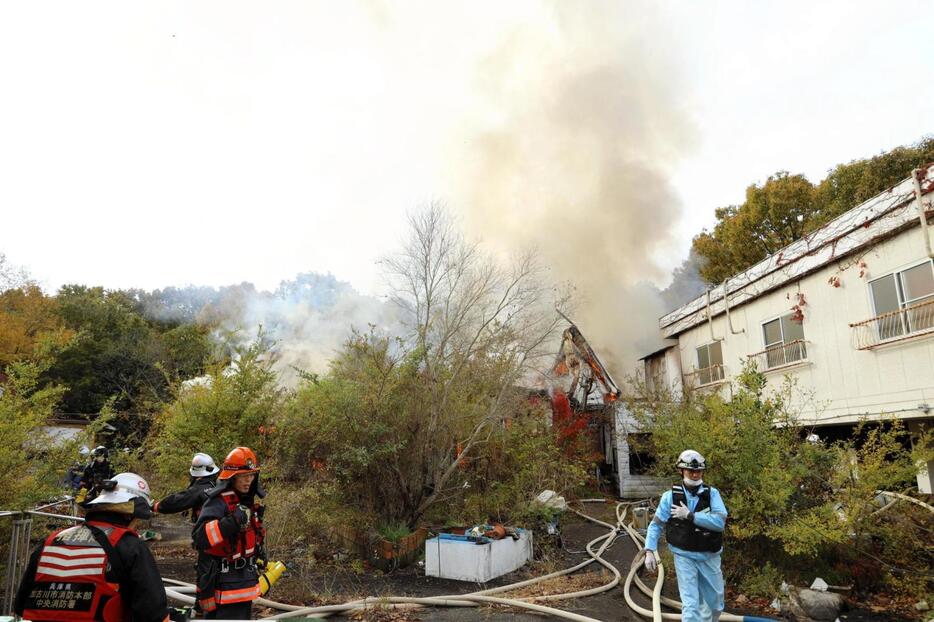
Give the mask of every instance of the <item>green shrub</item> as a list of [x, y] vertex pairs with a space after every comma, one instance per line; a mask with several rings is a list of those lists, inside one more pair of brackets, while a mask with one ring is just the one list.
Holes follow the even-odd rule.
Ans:
[[376, 529], [377, 534], [385, 540], [395, 543], [399, 542], [403, 538], [411, 534], [412, 532], [405, 523], [391, 523], [378, 526]]
[[255, 451], [262, 467], [268, 459], [268, 449], [264, 443], [266, 427], [282, 404], [283, 396], [262, 339], [258, 338], [252, 345], [238, 350], [236, 361], [228, 367], [216, 366], [201, 384], [179, 388], [174, 400], [159, 413], [154, 430], [146, 441], [146, 456], [151, 465], [150, 472], [157, 474], [159, 483], [167, 487], [186, 485], [191, 457], [196, 452], [209, 453], [219, 465], [232, 448], [246, 445]]
[[[679, 453], [688, 446], [701, 452], [709, 462], [704, 480], [721, 491], [729, 512], [724, 553], [724, 571], [741, 585], [763, 586], [763, 575], [770, 580], [776, 573], [809, 582], [818, 568], [854, 584], [857, 590], [870, 591], [878, 588], [886, 568], [927, 577], [930, 586], [930, 562], [922, 543], [928, 539], [926, 517], [917, 522], [904, 519], [905, 512], [877, 513], [876, 490], [901, 490], [912, 484], [920, 461], [931, 460], [931, 433], [922, 432], [911, 451], [904, 425], [896, 420], [861, 424], [849, 440], [832, 444], [807, 442], [807, 431], [800, 429], [788, 407], [794, 387], [788, 383], [775, 393], [765, 395], [765, 378], [750, 366], [739, 376], [730, 402], [715, 394], [705, 396], [689, 395], [681, 402], [662, 396], [648, 396], [645, 401], [633, 401], [629, 406], [652, 434], [652, 442], [658, 457], [658, 475], [672, 479], [678, 478], [673, 466]], [[772, 564], [767, 572], [761, 564]]]
[[0, 471], [6, 475], [0, 479], [0, 509], [9, 510], [27, 509], [36, 502], [61, 493], [62, 486], [61, 481], [70, 463], [66, 461], [62, 448], [56, 445], [50, 436], [42, 433], [42, 427], [51, 419], [54, 408], [63, 391], [59, 388], [41, 389], [37, 386], [41, 367], [30, 363], [13, 363], [6, 369], [9, 376], [0, 393], [0, 453]]
[[468, 494], [459, 509], [469, 523], [483, 523], [491, 520], [519, 526], [545, 525], [553, 516], [553, 511], [533, 502], [534, 498], [544, 490], [548, 489], [572, 498], [590, 479], [591, 456], [581, 451], [568, 451], [558, 445], [553, 429], [549, 423], [550, 413], [543, 405], [526, 405], [507, 426], [496, 431], [476, 461], [465, 470], [464, 481], [470, 486]]
[[773, 598], [780, 593], [780, 586], [784, 579], [783, 573], [769, 562], [766, 562], [764, 566], [758, 566], [746, 574], [739, 586], [742, 593], [749, 597], [764, 598]]

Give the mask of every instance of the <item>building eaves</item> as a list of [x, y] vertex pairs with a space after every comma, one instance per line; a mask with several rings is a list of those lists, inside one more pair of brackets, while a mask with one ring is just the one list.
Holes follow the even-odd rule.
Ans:
[[[918, 224], [918, 214], [912, 179], [908, 178], [889, 189], [853, 208], [811, 233], [794, 242], [743, 272], [735, 275], [710, 292], [710, 316], [715, 317], [724, 313], [724, 293], [731, 309], [747, 303], [772, 290], [794, 281], [830, 263], [871, 245], [901, 230]], [[661, 317], [659, 323], [664, 338], [671, 338], [707, 320], [707, 298], [705, 294]], [[934, 165], [928, 165], [923, 172], [922, 194], [929, 194], [934, 188]]]
[[677, 345], [678, 341], [674, 339], [664, 339], [664, 345], [659, 345], [651, 352], [637, 359], [641, 361], [651, 358], [668, 350]]

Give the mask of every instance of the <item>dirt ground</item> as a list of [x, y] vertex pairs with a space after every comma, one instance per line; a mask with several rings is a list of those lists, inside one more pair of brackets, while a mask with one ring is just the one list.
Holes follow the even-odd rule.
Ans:
[[[279, 581], [269, 596], [276, 600], [297, 604], [319, 605], [341, 603], [366, 596], [435, 596], [466, 593], [512, 583], [574, 565], [588, 557], [583, 550], [587, 542], [605, 533], [605, 528], [586, 521], [568, 519], [563, 526], [563, 549], [557, 549], [548, 558], [483, 585], [426, 577], [420, 564], [386, 573], [370, 571], [348, 562], [312, 565], [296, 556], [292, 560], [287, 553], [278, 555], [291, 571]], [[380, 622], [429, 621], [464, 622], [476, 620], [507, 620], [511, 622], [538, 622], [549, 617], [543, 614], [491, 607], [471, 608], [442, 608], [438, 607], [405, 612], [389, 610], [352, 615], [348, 619]], [[187, 542], [189, 528], [180, 517], [160, 517], [154, 526], [163, 534], [163, 540], [152, 545], [163, 576], [190, 582], [194, 580], [194, 553]], [[621, 586], [598, 595], [576, 600], [542, 603], [605, 621], [640, 622], [646, 620], [627, 607]], [[605, 583], [610, 579], [596, 563], [552, 586], [554, 592], [588, 588]], [[629, 538], [622, 536], [605, 553], [604, 558], [617, 567], [625, 578], [636, 550]], [[907, 618], [880, 612], [852, 609], [841, 614], [840, 622], [893, 622]], [[734, 613], [779, 618], [775, 613], [759, 609], [756, 603], [736, 603], [732, 592], [728, 592], [727, 610]], [[612, 506], [588, 506], [588, 513], [612, 522]], [[676, 582], [672, 576], [665, 584], [665, 594], [677, 599]], [[652, 609], [649, 601], [633, 588], [633, 599], [644, 608]], [[276, 613], [256, 608], [255, 615], [262, 616]], [[506, 594], [526, 596], [534, 595], [531, 591]]]

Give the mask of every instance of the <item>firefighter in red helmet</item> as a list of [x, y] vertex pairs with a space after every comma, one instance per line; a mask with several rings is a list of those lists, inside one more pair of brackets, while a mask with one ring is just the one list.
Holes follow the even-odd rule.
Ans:
[[259, 464], [254, 452], [246, 447], [237, 447], [226, 456], [218, 477], [218, 486], [211, 490], [193, 531], [194, 543], [199, 552], [197, 568], [197, 607], [204, 612], [206, 618], [223, 619], [251, 619], [252, 601], [260, 596], [259, 576], [266, 562], [264, 546], [265, 529], [262, 520], [264, 507], [259, 502], [265, 495], [259, 480]]

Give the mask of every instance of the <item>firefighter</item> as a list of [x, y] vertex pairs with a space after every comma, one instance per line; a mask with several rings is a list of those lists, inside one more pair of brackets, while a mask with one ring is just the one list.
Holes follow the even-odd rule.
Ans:
[[216, 486], [219, 469], [210, 455], [198, 452], [193, 457], [189, 471], [190, 477], [189, 485], [185, 490], [174, 493], [155, 503], [153, 511], [160, 514], [172, 514], [191, 510], [190, 518], [192, 523], [196, 523], [204, 503], [208, 498], [208, 493]]
[[91, 460], [85, 468], [81, 478], [80, 487], [76, 500], [79, 503], [85, 503], [95, 498], [100, 491], [101, 483], [114, 477], [114, 470], [109, 460], [109, 453], [106, 447], [102, 446], [98, 446], [91, 453]]
[[101, 484], [102, 492], [86, 505], [86, 522], [53, 533], [33, 552], [17, 593], [14, 607], [16, 614], [28, 620], [131, 622], [155, 622], [169, 619], [165, 591], [153, 556], [136, 531], [141, 522], [151, 517], [149, 487], [143, 478], [133, 473], [122, 473]]
[[716, 622], [724, 608], [724, 584], [721, 568], [721, 557], [727, 510], [718, 490], [704, 484], [703, 477], [707, 462], [701, 454], [693, 450], [686, 450], [679, 455], [676, 466], [683, 480], [664, 493], [647, 532], [645, 547], [645, 568], [655, 573], [659, 560], [657, 549], [663, 526], [669, 548], [673, 554], [679, 591], [682, 603], [682, 622]]
[[218, 485], [210, 491], [193, 532], [194, 543], [199, 552], [197, 568], [197, 606], [208, 618], [225, 619], [250, 619], [253, 600], [260, 596], [259, 574], [266, 565], [266, 557], [263, 544], [265, 532], [262, 520], [264, 508], [258, 501], [266, 495], [260, 484], [259, 465], [254, 452], [246, 447], [237, 447], [227, 455], [218, 476]]

